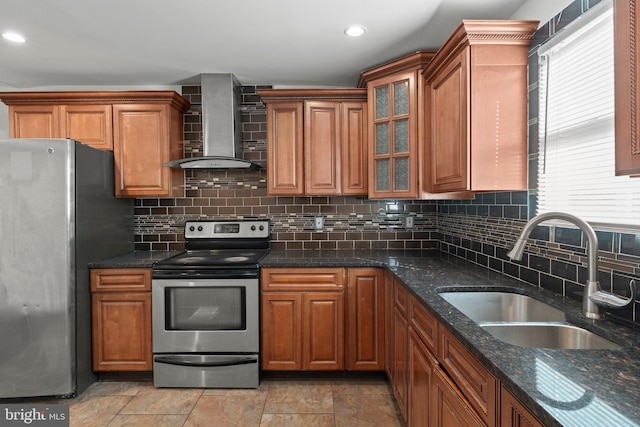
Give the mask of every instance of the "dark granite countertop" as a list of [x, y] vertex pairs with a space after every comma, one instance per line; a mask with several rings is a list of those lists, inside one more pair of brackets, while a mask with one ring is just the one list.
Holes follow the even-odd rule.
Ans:
[[[262, 267], [383, 267], [388, 269], [410, 289], [413, 294], [427, 306], [442, 325], [446, 328], [498, 379], [547, 426], [584, 425], [605, 426], [640, 426], [640, 328], [616, 323], [610, 320], [590, 320], [582, 315], [580, 303], [438, 251], [402, 250], [372, 250], [354, 251], [332, 250], [310, 251], [272, 250], [260, 263]], [[566, 350], [523, 348], [505, 343], [495, 338], [440, 297], [439, 291], [461, 289], [467, 287], [509, 290], [534, 297], [564, 311], [569, 322], [597, 333], [623, 346], [623, 350]], [[157, 262], [179, 252], [139, 251], [89, 264], [91, 268], [150, 268]]]
[[88, 268], [152, 268], [155, 263], [180, 253], [182, 251], [134, 251], [117, 256], [89, 263]]
[[[527, 284], [455, 257], [436, 251], [282, 251], [273, 250], [261, 263], [262, 267], [384, 266], [394, 273], [432, 312], [439, 321], [498, 379], [547, 426], [579, 425], [610, 426], [640, 426], [640, 328], [617, 324], [609, 320], [590, 320], [583, 316], [579, 302]], [[569, 322], [595, 332], [623, 346], [623, 350], [565, 350], [525, 348], [505, 343], [493, 337], [476, 323], [461, 313], [438, 295], [438, 291], [460, 289], [465, 287], [501, 288], [534, 297], [564, 311]]]

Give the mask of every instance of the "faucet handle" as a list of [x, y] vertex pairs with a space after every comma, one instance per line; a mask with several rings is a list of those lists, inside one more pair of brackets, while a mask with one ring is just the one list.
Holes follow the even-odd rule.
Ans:
[[611, 308], [621, 308], [631, 304], [635, 301], [637, 292], [636, 286], [636, 282], [633, 278], [630, 282], [630, 286], [631, 296], [628, 298], [624, 298], [611, 293], [605, 291], [599, 290], [593, 293], [589, 298], [593, 302], [601, 306]]

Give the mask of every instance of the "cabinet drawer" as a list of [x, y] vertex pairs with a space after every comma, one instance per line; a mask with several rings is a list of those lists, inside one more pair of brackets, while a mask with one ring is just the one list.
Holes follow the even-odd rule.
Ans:
[[340, 268], [263, 268], [261, 271], [261, 289], [265, 291], [291, 291], [296, 290], [303, 291], [310, 290], [314, 291], [323, 290], [331, 290], [342, 289], [344, 286], [344, 269]]
[[91, 286], [91, 292], [111, 292], [134, 291], [151, 291], [151, 269], [141, 269], [128, 268], [124, 269], [94, 269], [90, 270]]
[[469, 401], [471, 405], [487, 425], [495, 425], [496, 419], [497, 381], [446, 329], [440, 327], [439, 334], [439, 360], [443, 368], [459, 387], [461, 392]]
[[434, 317], [427, 311], [427, 309], [412, 296], [409, 296], [409, 306], [408, 321], [411, 327], [420, 338], [425, 345], [434, 355], [437, 354], [437, 344], [438, 340], [437, 335], [437, 328], [438, 323]]
[[406, 319], [407, 313], [408, 299], [408, 295], [406, 290], [403, 284], [396, 279], [394, 282], [394, 293], [393, 291], [394, 299], [394, 303], [396, 307], [402, 314]]

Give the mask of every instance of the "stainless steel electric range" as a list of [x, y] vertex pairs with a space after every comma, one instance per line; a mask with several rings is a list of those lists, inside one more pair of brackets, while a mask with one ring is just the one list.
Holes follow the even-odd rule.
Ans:
[[269, 220], [243, 220], [239, 221], [190, 221], [185, 224], [185, 252], [155, 264], [152, 273], [152, 308], [154, 371], [154, 385], [158, 387], [254, 388], [259, 385], [259, 262], [269, 251], [270, 243]]

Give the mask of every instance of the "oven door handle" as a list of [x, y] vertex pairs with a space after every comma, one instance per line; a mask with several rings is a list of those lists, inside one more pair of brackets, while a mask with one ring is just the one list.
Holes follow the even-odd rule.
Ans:
[[232, 366], [236, 365], [251, 364], [259, 362], [257, 356], [222, 358], [218, 355], [215, 359], [207, 358], [206, 354], [201, 356], [190, 357], [178, 356], [156, 356], [154, 359], [155, 362], [173, 365], [184, 366], [213, 367]]

